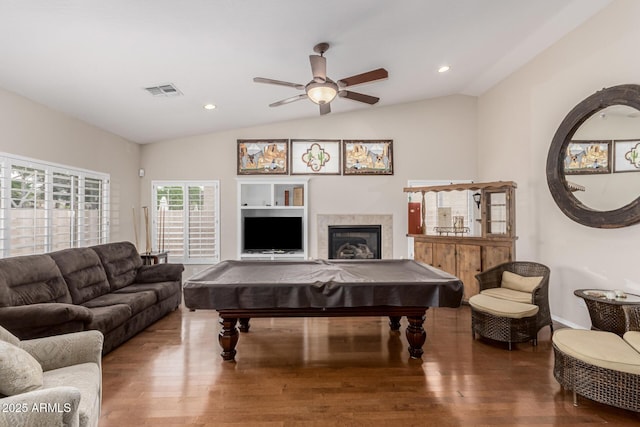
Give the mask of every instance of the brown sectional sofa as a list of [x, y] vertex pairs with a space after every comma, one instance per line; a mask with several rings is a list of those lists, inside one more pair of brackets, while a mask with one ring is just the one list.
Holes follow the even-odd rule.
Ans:
[[144, 265], [135, 246], [129, 242], [116, 242], [84, 248], [73, 248], [45, 254], [0, 259], [0, 324], [22, 340], [85, 330], [100, 330], [104, 335], [103, 355], [112, 350], [179, 306], [182, 293], [183, 264], [170, 264]]

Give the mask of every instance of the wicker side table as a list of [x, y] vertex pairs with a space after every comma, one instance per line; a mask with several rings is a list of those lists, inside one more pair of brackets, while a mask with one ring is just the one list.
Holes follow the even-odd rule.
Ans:
[[593, 330], [600, 330], [612, 332], [621, 336], [628, 330], [627, 317], [625, 316], [623, 307], [631, 305], [640, 305], [640, 296], [633, 294], [626, 294], [626, 298], [607, 298], [607, 294], [612, 291], [592, 289], [580, 289], [574, 291], [574, 295], [584, 299], [586, 305], [591, 319]]

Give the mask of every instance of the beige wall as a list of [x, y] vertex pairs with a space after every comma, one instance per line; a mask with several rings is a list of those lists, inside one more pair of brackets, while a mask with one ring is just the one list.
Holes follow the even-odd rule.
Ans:
[[138, 212], [139, 200], [138, 171], [140, 160], [140, 145], [130, 142], [12, 93], [0, 89], [0, 151], [12, 154], [109, 174], [111, 178], [111, 212], [110, 241], [134, 240], [132, 213], [133, 206]]
[[[310, 256], [323, 258], [323, 254], [317, 254], [316, 214], [393, 214], [393, 257], [407, 257], [407, 211], [406, 198], [402, 190], [409, 179], [474, 179], [476, 175], [476, 98], [464, 96], [452, 96], [388, 107], [366, 108], [356, 112], [326, 116], [179, 139], [142, 146], [142, 166], [147, 171], [141, 182], [142, 206], [150, 203], [152, 180], [183, 179], [218, 179], [221, 184], [221, 249], [222, 259], [236, 258], [237, 243], [236, 226], [237, 207], [236, 184], [236, 140], [258, 138], [325, 139], [393, 139], [394, 176], [312, 176], [309, 183]], [[312, 108], [297, 104], [281, 108]]]
[[518, 183], [517, 201], [518, 259], [539, 260], [551, 267], [551, 314], [574, 325], [588, 327], [590, 323], [587, 311], [572, 291], [581, 288], [623, 289], [628, 292], [640, 293], [640, 277], [637, 269], [640, 235], [640, 225], [614, 230], [592, 229], [571, 221], [556, 206], [548, 190], [545, 172], [546, 157], [553, 135], [566, 114], [581, 100], [604, 87], [627, 83], [640, 84], [640, 58], [635, 54], [640, 36], [640, 2], [632, 0], [616, 0], [600, 13], [478, 99], [479, 146], [478, 166], [479, 180], [512, 179]]

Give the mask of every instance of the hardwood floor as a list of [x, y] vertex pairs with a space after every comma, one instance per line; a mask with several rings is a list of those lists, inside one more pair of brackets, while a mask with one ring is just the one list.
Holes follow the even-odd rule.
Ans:
[[185, 308], [172, 313], [103, 358], [103, 398], [101, 426], [357, 426], [591, 426], [605, 423], [616, 426], [637, 426], [640, 422], [639, 414], [613, 408], [580, 398], [578, 407], [572, 406], [572, 393], [562, 390], [552, 375], [553, 358], [548, 327], [540, 331], [538, 347], [518, 343], [510, 353], [503, 344], [471, 339], [469, 307], [429, 309], [425, 325], [427, 339], [422, 360], [409, 360], [404, 332], [406, 319], [402, 320], [401, 333], [390, 332], [386, 318], [322, 318], [252, 319], [250, 333], [241, 335], [235, 362], [222, 362], [217, 337], [219, 329], [217, 314], [213, 311], [188, 312]]

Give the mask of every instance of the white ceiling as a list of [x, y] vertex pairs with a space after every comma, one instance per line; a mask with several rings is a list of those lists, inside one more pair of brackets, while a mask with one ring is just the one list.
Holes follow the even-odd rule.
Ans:
[[[480, 95], [610, 2], [606, 0], [407, 0], [166, 0], [0, 0], [0, 87], [16, 93], [138, 143], [149, 143], [166, 139], [306, 117], [319, 117], [318, 106], [307, 99], [271, 109], [268, 104], [301, 93], [294, 88], [254, 83], [252, 78], [257, 76], [305, 84], [312, 79], [308, 56], [317, 42], [329, 42], [332, 46], [326, 54], [328, 76], [335, 80], [384, 66], [389, 72], [389, 79], [357, 87], [353, 90], [382, 98], [375, 106], [338, 98], [331, 103], [333, 114], [453, 94]], [[185, 96], [154, 98], [142, 88], [172, 82]], [[443, 64], [451, 64], [451, 71], [440, 75], [436, 69]], [[205, 103], [215, 103], [218, 108], [212, 111], [202, 109]]]

